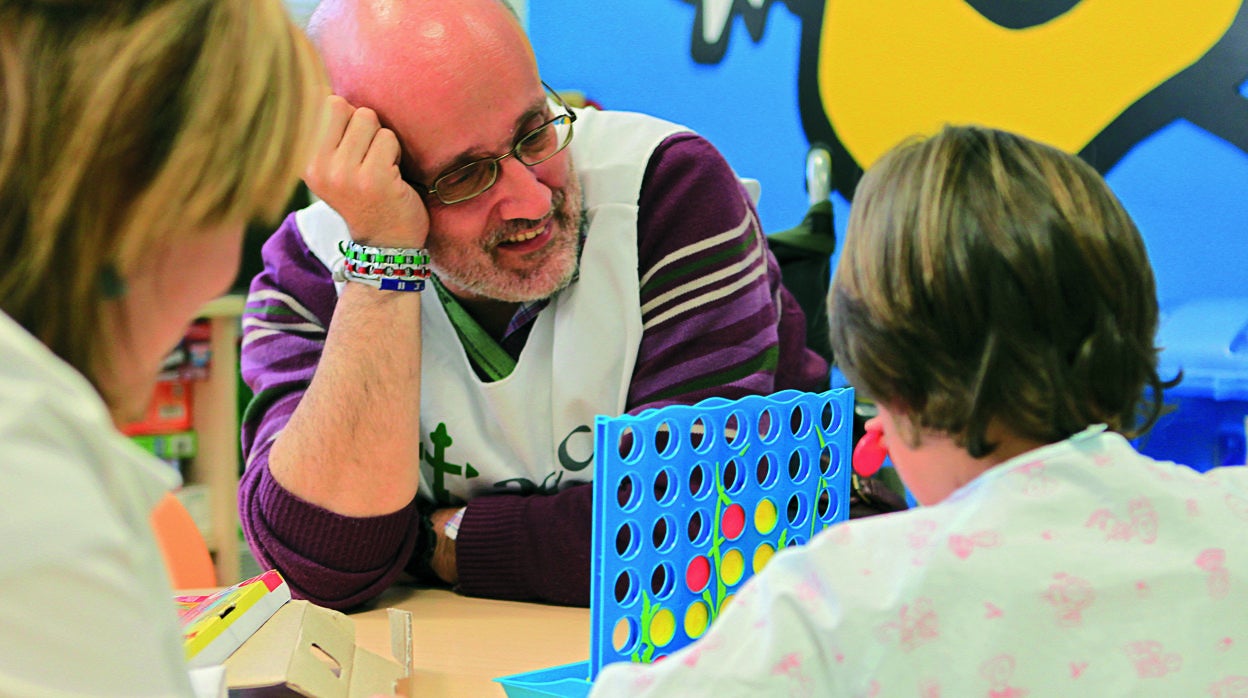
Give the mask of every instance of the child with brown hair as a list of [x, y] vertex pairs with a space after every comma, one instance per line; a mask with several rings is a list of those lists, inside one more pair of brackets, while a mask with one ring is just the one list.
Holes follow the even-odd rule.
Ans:
[[870, 423], [921, 508], [836, 525], [806, 545], [777, 555], [698, 641], [655, 665], [616, 665], [603, 669], [592, 695], [827, 695], [831, 696], [1244, 695], [1248, 687], [1248, 606], [1248, 555], [1239, 542], [1248, 512], [1248, 469], [1231, 468], [1202, 473], [1139, 455], [1127, 440], [1157, 420], [1165, 385], [1157, 372], [1158, 309], [1152, 272], [1139, 231], [1099, 175], [1077, 157], [1013, 134], [976, 127], [947, 127], [935, 136], [899, 145], [869, 170], [857, 188], [846, 241], [829, 296], [832, 347], [842, 372], [881, 412]]

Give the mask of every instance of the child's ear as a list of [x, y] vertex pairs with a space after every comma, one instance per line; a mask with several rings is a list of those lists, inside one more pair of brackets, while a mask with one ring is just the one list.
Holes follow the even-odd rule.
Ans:
[[887, 404], [876, 402], [878, 416], [873, 420], [886, 420], [891, 427], [891, 435], [893, 439], [898, 439], [911, 448], [917, 448], [920, 444], [923, 430], [911, 417], [911, 413], [903, 402], [898, 401]]

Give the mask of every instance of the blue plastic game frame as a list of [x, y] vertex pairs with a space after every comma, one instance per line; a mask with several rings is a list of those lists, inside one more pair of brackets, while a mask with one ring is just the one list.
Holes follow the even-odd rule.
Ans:
[[692, 406], [676, 405], [618, 417], [597, 417], [595, 424], [595, 460], [591, 589], [590, 661], [499, 678], [509, 696], [584, 696], [603, 665], [619, 661], [655, 662], [699, 638], [747, 580], [779, 550], [804, 543], [827, 526], [848, 519], [853, 418], [853, 390], [840, 388], [817, 393], [790, 391], [731, 400], [715, 397]]

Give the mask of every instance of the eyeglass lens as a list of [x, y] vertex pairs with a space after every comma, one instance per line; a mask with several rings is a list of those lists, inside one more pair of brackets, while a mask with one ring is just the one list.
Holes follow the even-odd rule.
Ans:
[[497, 179], [500, 160], [512, 154], [525, 166], [534, 166], [548, 160], [567, 146], [572, 136], [572, 119], [565, 115], [560, 115], [524, 135], [503, 157], [476, 161], [444, 175], [434, 182], [434, 188], [439, 199], [446, 204], [456, 203], [475, 197], [490, 188]]

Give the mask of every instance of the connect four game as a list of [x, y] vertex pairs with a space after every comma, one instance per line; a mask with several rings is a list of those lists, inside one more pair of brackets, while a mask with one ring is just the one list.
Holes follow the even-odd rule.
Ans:
[[789, 391], [734, 400], [713, 398], [692, 406], [671, 406], [634, 416], [598, 417], [595, 426], [594, 520], [590, 662], [499, 678], [509, 696], [584, 696], [601, 667], [617, 661], [656, 662], [702, 636], [750, 576], [762, 569], [779, 549], [802, 544], [828, 526], [848, 517], [853, 390], [836, 389], [820, 393]]

